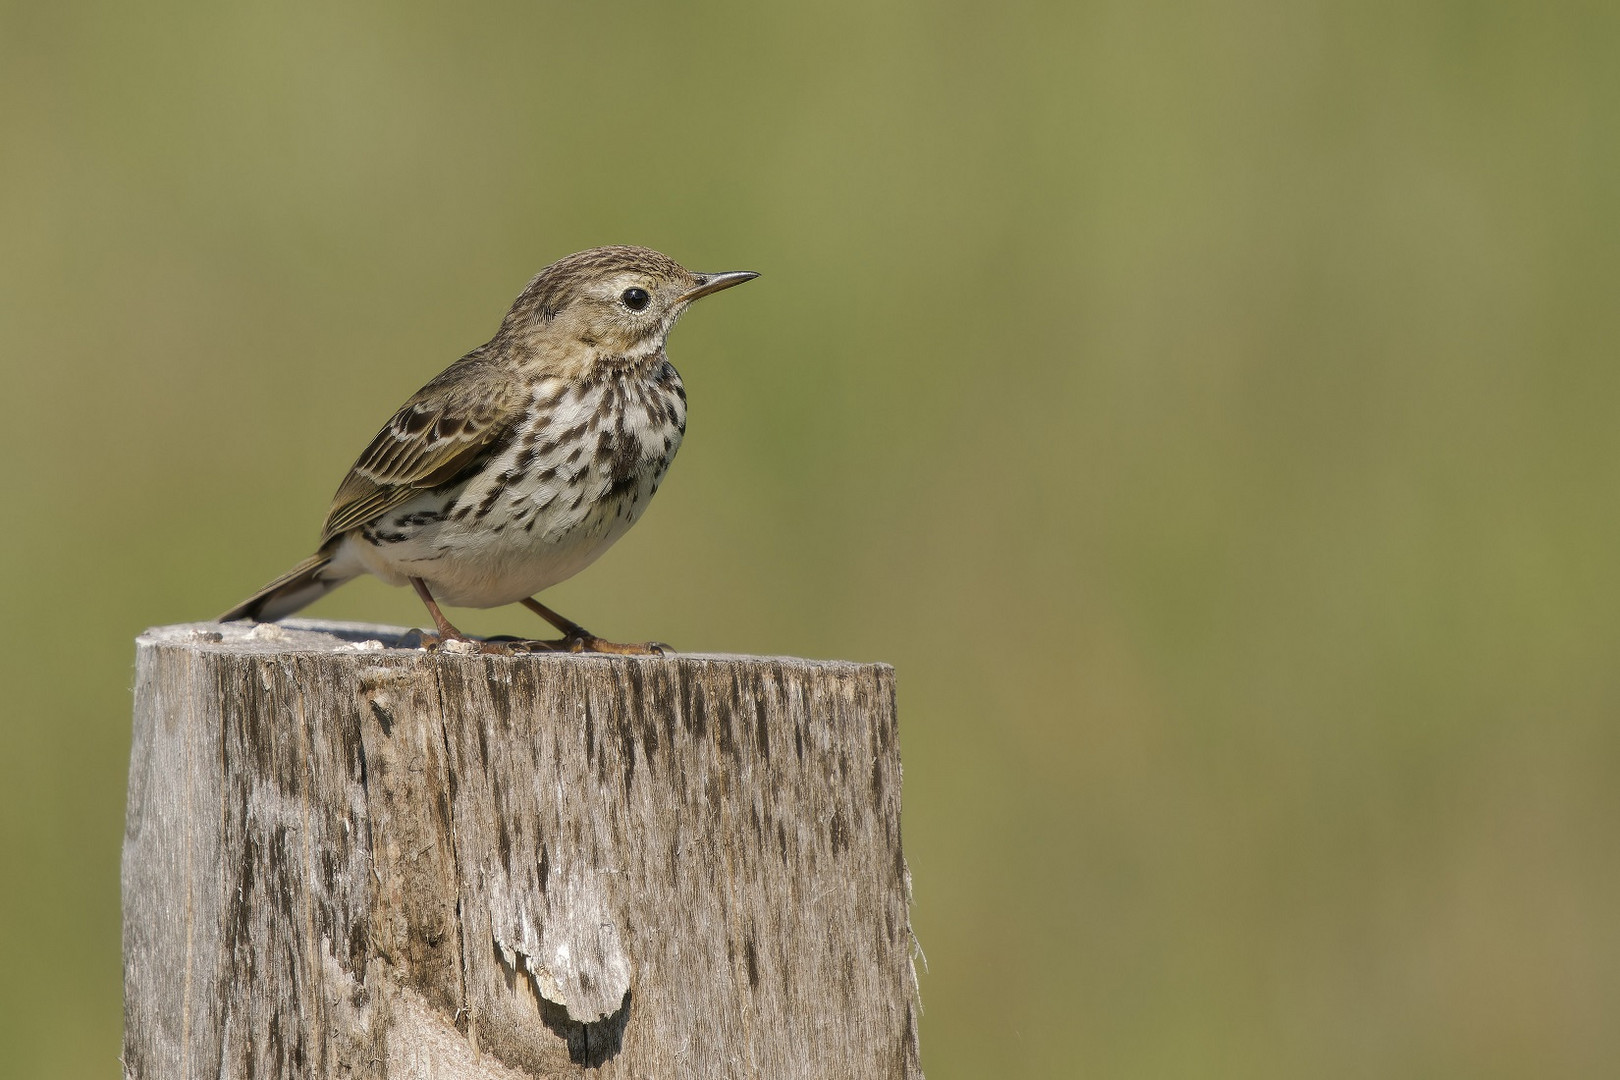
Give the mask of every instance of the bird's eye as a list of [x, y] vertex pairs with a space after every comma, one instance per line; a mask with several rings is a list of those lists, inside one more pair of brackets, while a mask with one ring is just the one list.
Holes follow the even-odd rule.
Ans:
[[639, 287], [632, 287], [625, 290], [621, 295], [622, 302], [633, 311], [640, 311], [646, 308], [650, 300], [650, 295], [646, 290]]

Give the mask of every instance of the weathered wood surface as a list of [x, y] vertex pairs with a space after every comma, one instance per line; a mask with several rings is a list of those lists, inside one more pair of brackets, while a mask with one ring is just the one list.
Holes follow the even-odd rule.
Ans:
[[138, 640], [134, 736], [123, 863], [127, 1077], [265, 1077], [919, 1077], [908, 877], [900, 846], [900, 759], [888, 666], [748, 657], [481, 656], [404, 649], [392, 628], [296, 623], [280, 627], [204, 624], [153, 629]]

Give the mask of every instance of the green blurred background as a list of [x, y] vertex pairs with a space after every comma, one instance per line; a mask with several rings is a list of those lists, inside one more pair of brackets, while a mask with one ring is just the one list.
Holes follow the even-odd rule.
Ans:
[[[1601, 3], [880, 3], [764, 5], [8, 4], [0, 8], [0, 372], [4, 383], [0, 773], [0, 1052], [15, 1077], [115, 1076], [121, 1029], [118, 878], [134, 635], [145, 625], [209, 617], [307, 553], [340, 474], [399, 401], [492, 330], [529, 275], [561, 254], [603, 242], [650, 244], [699, 269], [756, 269], [763, 280], [698, 307], [671, 340], [693, 407], [682, 457], [646, 520], [592, 570], [548, 595], [599, 633], [684, 647], [889, 660], [898, 667], [915, 926], [926, 955], [922, 1057], [930, 1077], [1620, 1076], [1620, 582], [1620, 369], [1620, 8]], [[421, 624], [415, 598], [366, 580], [333, 594], [313, 614]], [[516, 608], [465, 618], [479, 632], [537, 630]]]

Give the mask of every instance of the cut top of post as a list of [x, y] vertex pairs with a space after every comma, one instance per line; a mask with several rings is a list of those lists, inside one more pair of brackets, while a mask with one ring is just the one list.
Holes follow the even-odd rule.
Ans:
[[900, 761], [890, 666], [747, 656], [490, 655], [410, 648], [410, 631], [366, 625], [299, 621], [281, 625], [203, 624], [154, 628], [140, 638], [124, 864], [127, 1076], [298, 1074], [414, 1075], [457, 1077], [574, 1075], [582, 1063], [611, 1076], [919, 1077], [908, 874], [900, 846]]

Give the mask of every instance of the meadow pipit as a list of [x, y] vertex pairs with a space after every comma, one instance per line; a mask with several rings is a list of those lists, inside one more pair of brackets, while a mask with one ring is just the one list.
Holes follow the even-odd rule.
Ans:
[[[602, 247], [571, 255], [542, 270], [515, 301], [494, 337], [447, 368], [402, 406], [351, 468], [334, 496], [316, 553], [220, 617], [274, 621], [297, 611], [344, 582], [367, 572], [392, 585], [412, 585], [433, 618], [440, 640], [469, 640], [446, 619], [437, 603], [484, 608], [522, 602], [564, 634], [558, 641], [516, 643], [519, 647], [626, 653], [659, 651], [656, 645], [619, 645], [599, 639], [534, 599], [532, 595], [581, 571], [624, 534], [645, 510], [681, 444], [686, 422], [686, 392], [663, 347], [670, 329], [694, 300], [755, 278], [755, 272], [693, 273], [659, 252], [637, 247]], [[512, 645], [479, 643], [493, 652]]]

